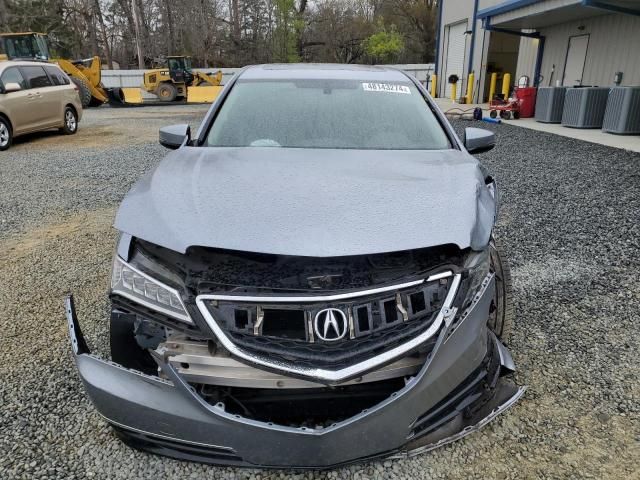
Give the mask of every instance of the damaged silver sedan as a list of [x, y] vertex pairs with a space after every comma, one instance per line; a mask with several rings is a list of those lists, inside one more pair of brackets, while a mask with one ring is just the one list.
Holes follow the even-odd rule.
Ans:
[[118, 211], [115, 226], [121, 232], [114, 256], [111, 281], [111, 361], [93, 356], [83, 338], [71, 295], [67, 298], [66, 309], [74, 356], [84, 386], [97, 410], [129, 446], [176, 458], [219, 464], [268, 467], [324, 468], [386, 456], [405, 456], [429, 450], [474, 432], [514, 403], [524, 392], [510, 378], [515, 367], [507, 347], [512, 315], [509, 268], [492, 234], [497, 212], [497, 193], [495, 181], [472, 155], [493, 148], [493, 133], [468, 127], [461, 142], [421, 85], [402, 72], [388, 68], [320, 65], [272, 65], [245, 68], [227, 85], [193, 137], [187, 124], [161, 129], [160, 143], [175, 150], [131, 189]]

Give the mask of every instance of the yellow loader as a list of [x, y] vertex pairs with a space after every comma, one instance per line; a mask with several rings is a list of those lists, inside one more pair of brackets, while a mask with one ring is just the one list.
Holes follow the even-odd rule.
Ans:
[[78, 87], [80, 97], [83, 107], [98, 106], [109, 101], [122, 103], [122, 94], [119, 89], [105, 89], [101, 82], [101, 62], [98, 56], [83, 60], [51, 59], [45, 34], [34, 32], [21, 32], [19, 33], [0, 33], [0, 61], [7, 60], [31, 60], [55, 63], [65, 72]]
[[[190, 103], [212, 103], [221, 91], [222, 72], [220, 70], [215, 74], [193, 71], [191, 64], [191, 58], [187, 56], [168, 56], [167, 61], [168, 67], [145, 71], [143, 85], [144, 90], [155, 95], [163, 102], [186, 101]], [[135, 89], [124, 89], [125, 103], [133, 103], [138, 99], [132, 97], [136, 94]]]

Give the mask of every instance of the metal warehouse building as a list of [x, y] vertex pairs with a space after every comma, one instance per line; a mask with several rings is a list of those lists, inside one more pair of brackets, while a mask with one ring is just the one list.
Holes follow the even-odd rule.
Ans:
[[490, 73], [511, 73], [514, 84], [523, 75], [529, 76], [531, 86], [576, 85], [640, 85], [640, 0], [441, 0], [439, 14], [438, 55], [436, 59], [437, 96], [450, 96], [452, 86], [446, 81], [453, 73], [460, 78], [457, 88], [459, 97], [466, 92], [468, 75], [473, 71], [475, 78], [472, 102], [482, 103], [488, 100]]

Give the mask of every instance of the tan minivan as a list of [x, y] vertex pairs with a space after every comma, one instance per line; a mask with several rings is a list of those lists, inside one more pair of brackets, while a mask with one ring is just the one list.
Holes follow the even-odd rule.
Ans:
[[24, 134], [58, 127], [63, 134], [75, 134], [82, 115], [82, 108], [77, 88], [65, 73], [56, 65], [42, 62], [10, 61], [0, 63], [0, 150], [7, 150], [11, 145], [13, 137]]

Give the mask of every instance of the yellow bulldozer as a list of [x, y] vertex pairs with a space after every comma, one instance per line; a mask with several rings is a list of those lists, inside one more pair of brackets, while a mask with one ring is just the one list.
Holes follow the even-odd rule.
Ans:
[[[193, 71], [191, 64], [191, 58], [187, 56], [168, 56], [167, 61], [167, 67], [146, 71], [144, 75], [143, 86], [144, 90], [155, 95], [163, 102], [172, 102], [178, 100], [186, 101], [190, 103], [211, 102], [215, 99], [221, 90], [222, 72], [218, 70], [217, 74]], [[125, 102], [133, 102], [136, 100], [130, 98], [130, 89], [125, 89]]]
[[105, 89], [101, 82], [101, 62], [98, 56], [87, 59], [79, 60], [51, 59], [45, 34], [34, 32], [21, 32], [19, 33], [0, 33], [0, 61], [7, 60], [31, 60], [55, 63], [66, 73], [77, 86], [83, 107], [98, 106], [110, 100], [121, 101], [122, 95], [119, 89]]

